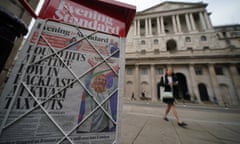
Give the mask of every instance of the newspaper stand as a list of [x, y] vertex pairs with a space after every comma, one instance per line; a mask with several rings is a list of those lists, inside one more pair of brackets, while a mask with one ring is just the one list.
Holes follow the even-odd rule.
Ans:
[[38, 143], [47, 144], [58, 143], [71, 144], [75, 143], [82, 144], [107, 144], [120, 143], [120, 131], [121, 105], [123, 93], [125, 58], [125, 38], [136, 12], [135, 6], [122, 3], [116, 1], [102, 0], [45, 0], [39, 16], [36, 16], [32, 10], [24, 0], [19, 0], [24, 6], [36, 19], [34, 26], [18, 57], [9, 79], [3, 90], [0, 100], [0, 121], [1, 125], [0, 130], [0, 143]]

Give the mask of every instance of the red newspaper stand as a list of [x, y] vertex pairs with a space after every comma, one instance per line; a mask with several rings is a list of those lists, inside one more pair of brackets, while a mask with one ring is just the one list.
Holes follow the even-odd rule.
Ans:
[[45, 0], [39, 15], [37, 17], [24, 0], [19, 0], [23, 5], [36, 19], [34, 26], [20, 53], [7, 83], [0, 98], [0, 120], [1, 124], [0, 131], [0, 143], [30, 143], [53, 144], [58, 143], [71, 144], [75, 143], [82, 144], [107, 144], [120, 143], [120, 138], [121, 105], [123, 94], [125, 54], [125, 38], [136, 12], [135, 6], [122, 3], [116, 1], [104, 0]]

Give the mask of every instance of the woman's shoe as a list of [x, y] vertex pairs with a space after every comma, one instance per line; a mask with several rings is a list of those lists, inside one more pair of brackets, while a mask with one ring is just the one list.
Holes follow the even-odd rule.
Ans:
[[177, 124], [181, 127], [183, 127], [187, 126], [187, 124], [183, 122]]
[[170, 120], [166, 117], [162, 118], [166, 121], [168, 121]]

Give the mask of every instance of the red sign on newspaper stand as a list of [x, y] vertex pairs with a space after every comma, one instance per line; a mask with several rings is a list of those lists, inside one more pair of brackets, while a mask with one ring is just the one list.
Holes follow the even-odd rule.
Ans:
[[39, 17], [43, 19], [53, 19], [57, 21], [71, 24], [76, 25], [87, 28], [92, 29], [111, 34], [114, 34], [123, 37], [125, 37], [131, 24], [132, 20], [135, 15], [135, 7], [133, 6], [122, 3], [112, 0], [89, 0], [81, 1], [75, 0], [76, 2], [72, 1], [60, 0], [48, 0], [43, 7], [41, 13], [40, 11]]
[[135, 14], [135, 7], [115, 1], [101, 0], [69, 1], [71, 0], [46, 0], [30, 34], [20, 53], [0, 98], [0, 122], [1, 124], [0, 143], [35, 143], [50, 144], [54, 143], [105, 144], [119, 143], [121, 101], [123, 94], [123, 89], [125, 38]]

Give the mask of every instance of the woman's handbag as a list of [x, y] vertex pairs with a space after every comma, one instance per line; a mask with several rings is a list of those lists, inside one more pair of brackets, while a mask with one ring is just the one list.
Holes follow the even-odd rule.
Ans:
[[163, 93], [163, 99], [166, 98], [173, 98], [173, 93], [170, 91], [166, 91], [164, 92]]
[[173, 93], [174, 92], [168, 91], [164, 91], [162, 97], [162, 101], [164, 102], [168, 102], [170, 99], [170, 101], [174, 100]]

